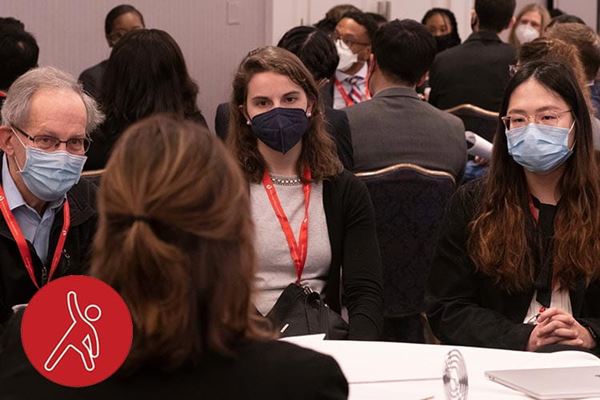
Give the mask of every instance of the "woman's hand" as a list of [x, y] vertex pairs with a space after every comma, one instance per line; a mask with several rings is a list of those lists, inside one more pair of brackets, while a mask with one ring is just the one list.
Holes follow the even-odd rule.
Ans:
[[595, 347], [596, 343], [587, 329], [580, 324], [569, 314], [562, 310], [555, 308], [549, 308], [540, 314], [537, 320], [538, 323], [532, 332], [529, 339], [527, 349], [529, 351], [535, 351], [544, 346], [555, 344], [560, 344], [587, 348], [590, 349]]

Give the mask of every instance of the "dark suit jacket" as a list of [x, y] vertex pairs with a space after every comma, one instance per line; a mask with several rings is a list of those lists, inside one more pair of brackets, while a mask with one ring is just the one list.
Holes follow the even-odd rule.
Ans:
[[355, 171], [367, 171], [381, 168], [398, 163], [413, 163], [427, 168], [449, 172], [460, 181], [466, 162], [466, 145], [463, 123], [459, 118], [439, 110], [420, 99], [413, 88], [395, 87], [378, 92], [372, 99], [345, 109], [349, 119], [354, 150]]
[[436, 57], [429, 73], [429, 81], [431, 88], [429, 100], [432, 105], [444, 110], [466, 102], [491, 111], [499, 111], [505, 88], [509, 78], [509, 65], [516, 63], [516, 51], [511, 45], [502, 42], [495, 32], [483, 31], [471, 34], [467, 40], [462, 44], [439, 53]]
[[[345, 113], [339, 110], [335, 110], [329, 106], [325, 106], [325, 112], [326, 128], [328, 132], [335, 141], [339, 158], [346, 169], [353, 169], [353, 152], [348, 121]], [[228, 133], [229, 113], [229, 103], [220, 103], [217, 108], [215, 118], [215, 130], [218, 137], [225, 141]]]
[[100, 98], [101, 87], [102, 83], [102, 79], [105, 72], [108, 60], [104, 60], [98, 64], [87, 69], [82, 72], [79, 77], [79, 80], [82, 84], [85, 91], [98, 101]]
[[114, 376], [103, 382], [87, 388], [66, 388], [48, 381], [35, 371], [25, 356], [20, 339], [20, 312], [11, 322], [6, 333], [0, 342], [0, 399], [19, 399], [23, 400], [48, 399], [161, 399], [221, 399], [225, 400], [246, 399], [277, 400], [281, 399], [298, 400], [309, 399], [342, 400], [348, 397], [348, 384], [336, 361], [328, 356], [281, 341], [250, 342], [239, 345], [234, 359], [216, 354], [207, 354], [197, 366], [180, 369], [170, 374], [151, 369], [143, 369], [128, 378]]
[[[473, 219], [480, 203], [483, 186], [480, 180], [461, 186], [451, 200], [442, 226], [427, 289], [428, 318], [434, 334], [445, 344], [509, 349], [514, 350], [525, 350], [532, 330], [535, 326], [523, 323], [534, 294], [533, 282], [529, 288], [520, 291], [514, 290], [510, 292], [496, 284], [495, 279], [477, 271], [467, 249], [467, 242], [469, 235], [468, 225]], [[600, 336], [600, 281], [596, 280], [586, 288], [583, 281], [578, 282], [570, 294], [573, 317], [583, 325], [589, 326], [596, 334]], [[531, 216], [526, 229], [538, 229]]]
[[335, 86], [333, 82], [334, 82], [335, 77], [332, 77], [327, 84], [323, 85], [320, 89], [319, 91], [321, 99], [326, 108], [333, 108], [334, 98], [334, 90]]

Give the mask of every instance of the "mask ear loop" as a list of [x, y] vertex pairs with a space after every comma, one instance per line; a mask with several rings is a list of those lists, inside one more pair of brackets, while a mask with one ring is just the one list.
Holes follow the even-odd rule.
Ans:
[[[567, 138], [569, 134], [570, 134], [574, 127], [575, 126], [576, 120], [574, 120], [567, 134]], [[576, 138], [575, 136], [573, 142], [572, 146], [570, 146], [569, 150], [572, 152], [574, 148], [576, 142]]]
[[[27, 153], [27, 147], [22, 141], [19, 137], [19, 136], [12, 126], [10, 128], [14, 135], [23, 147]], [[13, 158], [18, 169], [18, 172], [21, 173], [23, 172], [23, 168], [20, 167], [15, 155]]]

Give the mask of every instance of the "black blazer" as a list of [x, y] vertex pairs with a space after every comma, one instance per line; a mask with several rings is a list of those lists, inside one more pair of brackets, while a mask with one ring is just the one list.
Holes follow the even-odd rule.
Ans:
[[36, 400], [41, 399], [161, 399], [221, 399], [302, 400], [307, 399], [342, 400], [348, 397], [348, 384], [336, 361], [331, 357], [281, 341], [249, 342], [239, 345], [234, 358], [213, 354], [206, 355], [197, 366], [180, 369], [170, 374], [151, 369], [143, 369], [126, 378], [115, 376], [94, 386], [74, 389], [61, 386], [48, 381], [35, 371], [25, 356], [20, 339], [20, 312], [11, 322], [5, 335], [0, 341], [0, 399]]
[[79, 81], [82, 83], [84, 91], [85, 91], [94, 98], [98, 101], [100, 98], [102, 87], [102, 82], [103, 76], [105, 72], [108, 60], [104, 60], [98, 64], [87, 69], [82, 72], [79, 77]]
[[[467, 251], [468, 225], [473, 218], [480, 203], [482, 188], [480, 180], [461, 186], [451, 200], [443, 223], [430, 277], [426, 298], [429, 322], [435, 335], [445, 344], [498, 348], [525, 351], [533, 326], [523, 322], [534, 294], [533, 284], [527, 290], [510, 292], [501, 288], [488, 276], [476, 271], [475, 266]], [[594, 281], [586, 288], [582, 282], [577, 283], [575, 290], [570, 290], [570, 299], [574, 318], [584, 326], [589, 326], [598, 336], [600, 332], [600, 281]], [[533, 222], [527, 226], [535, 227]]]
[[[335, 142], [340, 160], [346, 169], [353, 170], [353, 151], [350, 133], [350, 129], [348, 119], [344, 111], [339, 110], [335, 110], [329, 106], [325, 106], [325, 115], [326, 129]], [[215, 116], [215, 130], [218, 137], [225, 141], [228, 133], [229, 115], [229, 103], [222, 103], [218, 105]]]
[[496, 33], [489, 31], [480, 31], [470, 35], [468, 39], [460, 45], [446, 50], [437, 55], [429, 73], [429, 81], [431, 88], [429, 103], [443, 110], [465, 103], [469, 103], [491, 111], [499, 111], [505, 88], [509, 78], [509, 65], [516, 63], [516, 50], [510, 45], [502, 42]]
[[326, 108], [333, 108], [334, 100], [334, 92], [335, 84], [334, 86], [335, 75], [324, 85], [319, 89], [320, 96], [322, 101]]

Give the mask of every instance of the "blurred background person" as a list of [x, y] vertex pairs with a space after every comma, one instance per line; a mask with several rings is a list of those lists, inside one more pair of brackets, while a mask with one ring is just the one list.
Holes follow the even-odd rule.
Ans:
[[134, 329], [132, 348], [120, 372], [103, 382], [87, 388], [68, 388], [50, 382], [37, 373], [30, 364], [18, 339], [21, 314], [12, 320], [4, 342], [12, 344], [0, 354], [0, 382], [3, 396], [18, 398], [35, 398], [60, 399], [69, 398], [104, 399], [116, 396], [120, 398], [237, 399], [245, 397], [260, 399], [347, 399], [348, 385], [337, 363], [330, 357], [281, 341], [272, 340], [275, 336], [256, 313], [252, 303], [255, 256], [252, 244], [252, 225], [246, 183], [235, 162], [218, 139], [201, 126], [168, 116], [155, 116], [131, 126], [120, 141], [105, 170], [99, 196], [99, 229], [95, 238], [91, 274], [112, 286], [123, 298], [131, 312]]
[[23, 22], [13, 17], [0, 17], [0, 30], [4, 29], [5, 28], [15, 28], [19, 30], [25, 30], [25, 26]]
[[421, 22], [425, 25], [436, 41], [437, 51], [438, 53], [449, 48], [459, 45], [462, 42], [458, 32], [457, 22], [454, 14], [450, 10], [443, 8], [431, 8], [424, 16]]
[[581, 61], [581, 56], [579, 51], [576, 47], [569, 43], [557, 38], [541, 37], [530, 42], [523, 44], [520, 48], [518, 52], [517, 64], [514, 69], [513, 74], [521, 67], [526, 64], [532, 62], [537, 61], [558, 62], [571, 68], [579, 84], [583, 94], [587, 97], [588, 103], [588, 107], [591, 103], [584, 67]]
[[378, 30], [373, 41], [373, 54], [370, 61], [371, 69], [369, 84], [373, 94], [372, 99], [347, 109], [354, 149], [356, 171], [371, 171], [401, 163], [411, 163], [427, 168], [444, 171], [453, 175], [458, 183], [461, 179], [465, 168], [466, 158], [466, 146], [463, 122], [457, 117], [442, 111], [419, 99], [415, 87], [425, 79], [428, 70], [436, 54], [436, 45], [433, 37], [424, 26], [415, 20], [393, 20]]
[[546, 37], [560, 39], [571, 44], [579, 50], [580, 60], [583, 66], [585, 73], [586, 85], [590, 93], [593, 107], [593, 114], [600, 119], [600, 85], [597, 81], [598, 74], [600, 70], [600, 39], [597, 33], [591, 28], [585, 25], [577, 23], [563, 23], [556, 24], [547, 30]]
[[[120, 39], [127, 33], [133, 30], [141, 29], [145, 28], [144, 18], [140, 11], [130, 5], [123, 4], [115, 7], [106, 15], [104, 27], [105, 33], [105, 37], [110, 48], [113, 48]], [[108, 60], [104, 60], [98, 64], [83, 71], [79, 76], [79, 80], [83, 85], [85, 91], [97, 100], [100, 100], [100, 95], [102, 87], [102, 81], [106, 68]]]
[[378, 26], [376, 22], [367, 14], [360, 12], [351, 12], [344, 15], [337, 25], [333, 37], [340, 60], [337, 69], [331, 88], [333, 96], [333, 108], [338, 109], [345, 108], [369, 99], [371, 97], [367, 87], [368, 63], [371, 53], [371, 43]]
[[101, 105], [107, 119], [92, 136], [92, 142], [85, 167], [86, 170], [95, 170], [103, 168], [116, 141], [127, 127], [138, 120], [156, 113], [170, 112], [206, 126], [206, 121], [197, 106], [198, 86], [189, 75], [183, 54], [174, 39], [165, 31], [154, 29], [131, 31], [115, 45], [107, 64], [103, 82]]
[[502, 42], [498, 34], [510, 25], [515, 7], [515, 0], [475, 0], [475, 12], [472, 24], [474, 31], [462, 44], [437, 54], [429, 74], [429, 83], [431, 87], [429, 102], [440, 109], [445, 110], [455, 106], [467, 103], [492, 111], [498, 111], [500, 107], [504, 89], [509, 79], [509, 65], [514, 64], [516, 59], [516, 53], [514, 47]]
[[562, 14], [555, 17], [553, 17], [549, 24], [548, 23], [547, 29], [557, 24], [568, 23], [578, 23], [586, 26], [585, 21], [583, 21], [580, 17], [573, 15], [566, 14]]
[[532, 3], [523, 7], [517, 15], [516, 19], [511, 28], [509, 36], [509, 43], [511, 44], [517, 49], [523, 44], [531, 41], [543, 35], [546, 28], [550, 22], [551, 18], [546, 8], [536, 3]]
[[341, 4], [335, 6], [328, 10], [324, 18], [317, 22], [314, 26], [328, 35], [333, 34], [338, 23], [346, 13], [353, 12], [361, 12], [361, 10], [355, 6], [350, 4]]
[[378, 28], [386, 24], [388, 21], [386, 17], [378, 13], [372, 12], [366, 12], [367, 15], [373, 19], [376, 23], [378, 27]]
[[[344, 171], [335, 153], [334, 143], [324, 129], [323, 109], [319, 99], [319, 91], [310, 73], [298, 58], [286, 50], [275, 47], [264, 47], [252, 51], [242, 62], [234, 79], [231, 108], [232, 114], [228, 144], [249, 182], [252, 213], [255, 226], [255, 246], [258, 256], [256, 307], [262, 315], [268, 314], [286, 287], [293, 282], [305, 283], [320, 295], [333, 311], [341, 313], [340, 290], [343, 291], [349, 319], [349, 340], [376, 340], [380, 338], [383, 323], [381, 261], [375, 228], [374, 212], [367, 189], [351, 172]], [[307, 253], [291, 252], [293, 241]], [[299, 236], [295, 232], [306, 232]]]
[[10, 23], [0, 27], [0, 110], [1, 110], [9, 88], [16, 79], [31, 69], [37, 67], [39, 52], [39, 48], [35, 39], [31, 34], [21, 29], [17, 23]]

